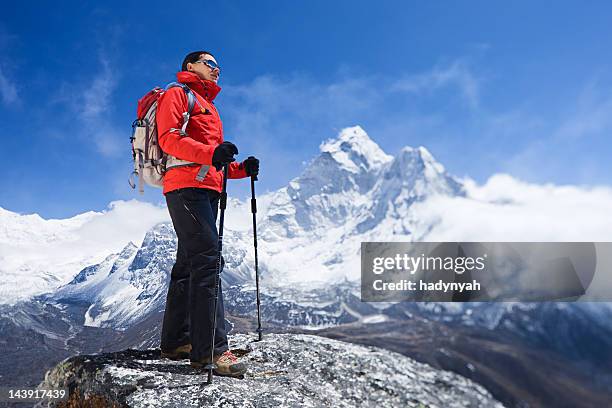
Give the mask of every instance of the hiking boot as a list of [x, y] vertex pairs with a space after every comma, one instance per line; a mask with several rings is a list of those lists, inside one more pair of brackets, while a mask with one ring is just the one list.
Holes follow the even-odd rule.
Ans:
[[[240, 377], [246, 373], [247, 369], [247, 365], [244, 363], [239, 361], [237, 357], [228, 350], [222, 354], [214, 357], [214, 362], [217, 367], [213, 370], [214, 374], [221, 376]], [[191, 361], [191, 366], [195, 368], [205, 368], [209, 361], [209, 357], [199, 361]]]
[[163, 349], [161, 352], [161, 358], [167, 358], [171, 360], [177, 360], [186, 359], [190, 357], [190, 353], [192, 348], [191, 344], [185, 344], [187, 345], [180, 346], [173, 350], [164, 351]]

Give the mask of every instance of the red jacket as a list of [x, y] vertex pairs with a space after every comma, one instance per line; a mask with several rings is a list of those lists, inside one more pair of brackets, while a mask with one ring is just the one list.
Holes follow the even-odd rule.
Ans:
[[[182, 115], [187, 109], [187, 97], [183, 89], [176, 87], [171, 88], [160, 97], [156, 116], [159, 144], [163, 151], [180, 159], [211, 166], [202, 182], [195, 180], [201, 166], [188, 166], [169, 169], [164, 176], [163, 183], [163, 194], [181, 188], [190, 187], [207, 188], [221, 192], [222, 186], [223, 174], [212, 166], [212, 156], [215, 148], [223, 142], [223, 130], [221, 120], [216, 108], [212, 102], [221, 89], [218, 85], [213, 82], [201, 79], [194, 73], [183, 71], [177, 74], [178, 81], [189, 86], [198, 100], [187, 125], [186, 131], [188, 136], [184, 137], [177, 132], [170, 132], [170, 128], [180, 128], [183, 122]], [[243, 178], [247, 176], [243, 166], [235, 162], [231, 162], [228, 171], [228, 178]]]

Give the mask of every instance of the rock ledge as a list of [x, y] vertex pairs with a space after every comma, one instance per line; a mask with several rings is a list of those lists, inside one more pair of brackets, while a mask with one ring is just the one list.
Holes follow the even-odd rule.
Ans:
[[272, 406], [339, 407], [367, 406], [386, 407], [502, 407], [484, 388], [456, 374], [438, 370], [396, 353], [380, 349], [351, 344], [311, 335], [285, 334], [266, 334], [263, 342], [251, 342], [256, 336], [240, 334], [231, 338], [231, 346], [248, 362], [250, 369], [244, 379], [215, 377], [213, 385], [205, 385], [207, 375], [190, 367], [188, 359], [176, 362], [160, 358], [160, 350], [128, 350], [120, 352], [69, 358], [48, 372], [41, 386], [70, 388], [70, 400], [59, 403], [59, 407], [221, 407], [268, 407]]

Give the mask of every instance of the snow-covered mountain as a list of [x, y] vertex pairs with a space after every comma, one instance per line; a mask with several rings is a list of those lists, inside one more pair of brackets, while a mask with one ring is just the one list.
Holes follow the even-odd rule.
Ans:
[[0, 275], [2, 279], [0, 286], [0, 304], [10, 304], [34, 295], [52, 291], [72, 280], [81, 269], [101, 262], [111, 254], [118, 252], [131, 241], [140, 243], [148, 230], [158, 223], [169, 219], [166, 209], [146, 203], [133, 200], [112, 202], [107, 210], [100, 212], [88, 212], [68, 219], [60, 220], [52, 219], [46, 220], [37, 215], [22, 215], [0, 208]]
[[[354, 340], [371, 330], [400, 336], [406, 319], [417, 327], [460, 327], [465, 338], [491, 336], [497, 341], [510, 337], [522, 340], [520, 347], [538, 347], [585, 361], [597, 370], [610, 354], [600, 350], [612, 349], [612, 309], [608, 305], [524, 304], [370, 304], [359, 301], [360, 245], [362, 241], [418, 241], [447, 235], [449, 229], [445, 217], [453, 216], [442, 203], [450, 202], [460, 216], [468, 205], [489, 216], [487, 225], [497, 231], [491, 207], [507, 214], [511, 202], [524, 214], [528, 197], [538, 196], [532, 187], [528, 195], [518, 195], [515, 202], [489, 197], [470, 183], [451, 176], [424, 147], [401, 149], [395, 157], [387, 154], [359, 127], [352, 127], [320, 145], [320, 152], [288, 186], [258, 197], [259, 268], [262, 274], [262, 309], [265, 325], [271, 328], [288, 327], [304, 330], [343, 327], [332, 334], [345, 336], [355, 326], [361, 335], [350, 334]], [[48, 293], [0, 310], [0, 324], [17, 344], [25, 331], [37, 345], [46, 344], [51, 337], [62, 351], [106, 349], [107, 343], [87, 337], [99, 331], [121, 337], [124, 346], [150, 347], [157, 344], [169, 275], [175, 257], [176, 237], [165, 208], [137, 202], [115, 202], [107, 212], [86, 214], [67, 220], [47, 220], [0, 211], [0, 265], [4, 281], [0, 287], [2, 304], [42, 292]], [[226, 309], [234, 316], [254, 317], [254, 276], [250, 202], [229, 199], [224, 239]], [[474, 224], [466, 228], [468, 236], [456, 236], [456, 240], [480, 239]], [[435, 361], [451, 361], [443, 368], [461, 372], [467, 365], [453, 366], [464, 357]], [[493, 186], [507, 196], [507, 180], [502, 188]], [[491, 387], [504, 385], [496, 380]], [[378, 339], [374, 334], [367, 341]]]
[[[360, 127], [346, 128], [334, 139], [327, 140], [320, 145], [320, 154], [310, 162], [301, 175], [291, 181], [288, 186], [260, 198], [263, 203], [258, 213], [259, 254], [262, 284], [271, 295], [279, 291], [293, 289], [292, 301], [304, 303], [302, 297], [309, 298], [312, 290], [319, 290], [348, 281], [355, 286], [359, 276], [361, 242], [372, 239], [410, 240], [421, 237], [426, 233], [415, 221], [419, 218], [412, 211], [412, 205], [435, 195], [463, 196], [464, 192], [459, 181], [447, 173], [425, 148], [403, 148], [395, 158], [383, 152]], [[74, 279], [57, 290], [52, 296], [56, 299], [86, 301], [91, 304], [85, 316], [86, 325], [124, 328], [163, 306], [167, 284], [176, 249], [176, 237], [170, 223], [161, 223], [148, 231], [139, 248], [129, 241], [122, 250], [80, 271]], [[225, 236], [224, 255], [227, 265], [223, 277], [226, 284], [243, 285], [253, 283], [253, 263], [252, 232], [249, 223], [228, 223]], [[234, 214], [249, 214], [248, 203], [232, 200], [227, 219], [232, 220]], [[314, 319], [305, 316], [302, 325]], [[347, 305], [342, 313], [351, 314]]]
[[421, 239], [428, 231], [417, 223], [418, 214], [414, 213], [412, 205], [435, 195], [464, 196], [462, 184], [447, 172], [424, 147], [402, 149], [396, 157], [389, 156], [376, 145], [360, 127], [345, 128], [337, 138], [321, 143], [319, 155], [309, 164], [301, 175], [290, 182], [288, 186], [274, 193], [258, 227], [259, 232], [264, 242], [261, 246], [265, 252], [266, 267], [275, 278], [271, 283], [317, 285], [322, 287], [348, 279], [354, 281], [360, 276], [360, 242], [372, 240], [390, 240], [409, 241]]
[[[403, 148], [396, 157], [388, 156], [360, 127], [346, 128], [335, 138], [321, 143], [319, 155], [286, 187], [258, 198], [258, 228], [263, 276], [271, 286], [277, 283], [318, 285], [358, 279], [360, 242], [371, 238], [409, 240], [421, 238], [427, 231], [415, 223], [418, 217], [411, 210], [412, 204], [437, 194], [464, 195], [461, 184], [446, 172], [425, 148]], [[118, 202], [112, 204], [110, 210], [102, 213], [89, 212], [67, 220], [44, 220], [36, 215], [20, 215], [3, 210], [0, 214], [0, 253], [3, 281], [1, 302], [8, 303], [40, 292], [51, 291], [68, 282], [85, 267], [103, 269], [112, 262], [108, 255], [121, 252], [130, 242], [140, 244], [143, 235], [156, 223], [169, 220], [164, 208], [136, 202]], [[226, 259], [233, 267], [227, 277], [231, 284], [251, 280], [253, 256], [248, 203], [235, 200], [230, 200], [226, 238]], [[84, 292], [101, 279], [105, 272], [99, 272], [82, 286]], [[62, 294], [73, 291], [73, 287], [60, 290]], [[163, 286], [166, 280], [157, 278], [156, 282]], [[30, 287], [23, 289], [24, 278]], [[106, 282], [104, 286], [113, 287], [113, 283]]]
[[[465, 197], [465, 189], [459, 180], [448, 174], [425, 148], [404, 148], [394, 157], [387, 155], [358, 127], [344, 129], [337, 137], [321, 144], [320, 153], [288, 186], [261, 198], [258, 224], [260, 269], [262, 273], [263, 311], [268, 323], [312, 329], [357, 322], [368, 324], [417, 315], [433, 320], [492, 330], [498, 327], [529, 334], [537, 333], [550, 334], [550, 327], [544, 327], [543, 315], [561, 314], [580, 322], [586, 316], [611, 331], [612, 307], [604, 303], [591, 307], [585, 304], [491, 304], [423, 303], [390, 305], [361, 303], [359, 294], [360, 242], [371, 240], [405, 241], [425, 239], [436, 225], [424, 225], [419, 218], [418, 205], [432, 197]], [[49, 299], [61, 302], [84, 302], [89, 305], [84, 317], [86, 326], [125, 329], [144, 320], [154, 311], [163, 311], [167, 285], [176, 250], [176, 238], [171, 224], [166, 222], [151, 228], [138, 248], [130, 241], [123, 250], [81, 270], [72, 281], [49, 295]], [[222, 277], [225, 283], [228, 310], [238, 315], [252, 315], [254, 298], [253, 253], [250, 222], [228, 223], [224, 248], [226, 267]], [[247, 202], [232, 200], [227, 220], [237, 219], [238, 214], [250, 214]]]
[[[302, 312], [278, 315], [279, 323], [287, 319], [298, 326], [317, 326], [362, 319], [372, 319], [380, 306], [370, 306], [368, 313], [360, 313], [358, 282], [360, 267], [360, 245], [362, 241], [422, 241], [436, 231], [436, 225], [424, 223], [420, 214], [429, 201], [442, 197], [467, 199], [465, 185], [445, 170], [424, 147], [405, 147], [394, 157], [387, 154], [359, 127], [345, 128], [336, 138], [325, 141], [320, 146], [320, 152], [288, 186], [258, 198], [259, 261], [264, 295], [278, 305], [284, 302], [303, 306]], [[1, 257], [17, 259], [19, 254], [27, 254], [20, 267], [35, 259], [43, 262], [50, 249], [36, 253], [31, 246], [41, 242], [53, 249], [54, 255], [47, 258], [44, 270], [61, 270], [70, 261], [77, 264], [70, 276], [65, 272], [56, 276], [48, 295], [54, 299], [84, 302], [90, 304], [85, 316], [85, 325], [124, 328], [139, 321], [155, 310], [163, 310], [166, 289], [176, 250], [176, 238], [165, 209], [134, 202], [118, 202], [106, 213], [89, 213], [67, 220], [43, 220], [37, 216], [22, 216], [2, 211]], [[239, 298], [252, 296], [253, 270], [253, 252], [249, 202], [233, 199], [229, 202], [224, 247], [226, 266], [223, 276], [225, 284], [241, 288], [227, 293], [239, 308], [242, 303]], [[19, 268], [6, 275], [3, 291], [23, 286], [24, 277]], [[445, 306], [444, 316], [462, 315], [462, 305]], [[313, 294], [329, 300], [312, 305]], [[160, 220], [165, 221], [143, 232], [142, 227]], [[27, 275], [25, 282], [39, 282], [41, 277]], [[145, 239], [130, 239], [140, 235]], [[108, 250], [112, 241], [114, 251]], [[11, 262], [1, 265], [6, 269]]]

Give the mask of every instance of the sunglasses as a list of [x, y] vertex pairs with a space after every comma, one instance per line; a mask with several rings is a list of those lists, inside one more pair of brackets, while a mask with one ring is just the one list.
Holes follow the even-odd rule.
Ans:
[[213, 70], [216, 69], [220, 70], [221, 68], [217, 63], [211, 60], [206, 60], [206, 59], [204, 60], [200, 60], [193, 62], [196, 63], [200, 63], [204, 64]]

